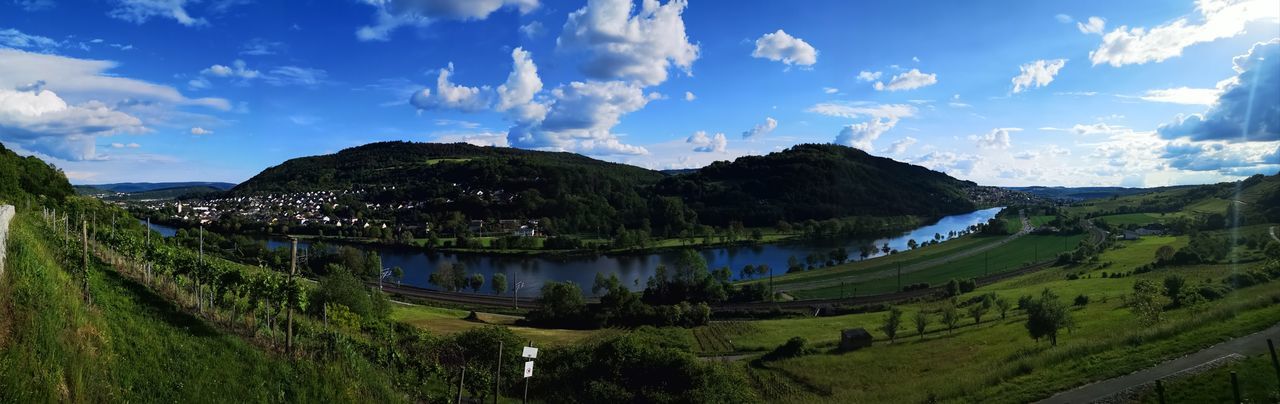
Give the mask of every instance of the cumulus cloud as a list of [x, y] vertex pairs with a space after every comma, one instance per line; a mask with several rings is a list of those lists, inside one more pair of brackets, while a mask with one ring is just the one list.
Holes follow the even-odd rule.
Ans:
[[1190, 171], [1226, 171], [1232, 169], [1247, 168], [1262, 165], [1271, 165], [1278, 164], [1278, 160], [1270, 159], [1276, 156], [1280, 142], [1269, 142], [1265, 145], [1261, 145], [1227, 144], [1219, 142], [1173, 142], [1166, 145], [1161, 151], [1160, 157], [1164, 159], [1170, 167]]
[[1053, 60], [1039, 60], [1026, 64], [1020, 66], [1021, 73], [1012, 79], [1013, 87], [1012, 93], [1018, 93], [1031, 88], [1044, 87], [1051, 83], [1060, 70], [1066, 63], [1067, 59], [1055, 59]]
[[215, 64], [201, 71], [202, 75], [227, 78], [229, 77], [247, 80], [253, 79], [261, 76], [259, 71], [247, 68], [247, 64], [242, 60], [235, 60], [230, 66]]
[[908, 136], [892, 143], [888, 149], [885, 151], [890, 154], [901, 154], [906, 152], [909, 147], [917, 143], [917, 139]]
[[1196, 7], [1201, 20], [1198, 25], [1185, 17], [1151, 28], [1122, 26], [1103, 36], [1102, 42], [1096, 50], [1090, 52], [1090, 59], [1093, 65], [1106, 64], [1116, 67], [1132, 64], [1144, 64], [1150, 62], [1161, 62], [1167, 59], [1180, 56], [1184, 48], [1197, 44], [1236, 36], [1244, 32], [1247, 25], [1253, 21], [1280, 21], [1280, 9], [1273, 0], [1199, 0]]
[[207, 135], [212, 134], [215, 132], [201, 127], [192, 127], [189, 132], [193, 135]]
[[657, 95], [646, 95], [638, 84], [619, 81], [592, 82], [574, 82], [551, 89], [551, 103], [544, 119], [539, 122], [519, 123], [508, 131], [508, 142], [515, 147], [577, 152], [587, 154], [609, 155], [614, 154], [647, 154], [647, 150], [642, 147], [625, 144], [610, 130], [619, 123], [621, 116], [642, 108]]
[[486, 146], [507, 147], [508, 143], [507, 134], [500, 132], [477, 132], [473, 133], [448, 133], [435, 135], [431, 142], [440, 143], [465, 143], [480, 146]]
[[865, 71], [860, 71], [856, 78], [860, 81], [871, 82], [877, 81], [882, 75], [882, 72], [878, 71], [873, 72], [863, 70]]
[[1105, 19], [1099, 17], [1093, 16], [1088, 18], [1087, 22], [1077, 22], [1077, 28], [1081, 33], [1090, 34], [1102, 34], [1105, 28]]
[[703, 153], [721, 153], [725, 152], [727, 145], [727, 137], [722, 133], [717, 133], [713, 136], [708, 136], [705, 131], [697, 131], [686, 140], [686, 142], [695, 146], [693, 151]]
[[506, 82], [497, 88], [498, 100], [495, 109], [499, 111], [509, 111], [516, 122], [531, 122], [543, 120], [548, 108], [543, 104], [534, 101], [534, 96], [543, 89], [543, 84], [538, 75], [537, 66], [533, 61], [530, 53], [521, 48], [517, 48], [512, 51], [513, 66]]
[[539, 0], [363, 0], [363, 2], [375, 8], [375, 23], [358, 29], [356, 33], [357, 38], [364, 41], [386, 41], [390, 33], [399, 27], [408, 26], [425, 26], [436, 20], [446, 20], [465, 21], [486, 19], [490, 14], [504, 8], [514, 8], [523, 15], [539, 7]]
[[833, 143], [858, 148], [869, 152], [873, 150], [873, 142], [882, 134], [895, 126], [898, 121], [895, 119], [876, 118], [869, 121], [847, 125], [841, 130], [835, 139]]
[[71, 105], [52, 91], [35, 86], [20, 90], [0, 89], [0, 132], [4, 132], [6, 141], [14, 142], [30, 150], [67, 160], [90, 160], [98, 158], [95, 148], [95, 136], [122, 133], [139, 133], [147, 130], [138, 118], [116, 110], [99, 101], [91, 101], [78, 105]]
[[1157, 131], [1161, 137], [1168, 139], [1187, 138], [1193, 141], [1204, 140], [1223, 140], [1231, 142], [1248, 141], [1280, 141], [1280, 38], [1268, 42], [1255, 44], [1248, 53], [1234, 58], [1234, 69], [1238, 74], [1226, 84], [1216, 102], [1205, 113], [1179, 117], [1175, 122], [1160, 126]]
[[646, 85], [663, 83], [668, 77], [667, 68], [673, 65], [690, 74], [693, 62], [699, 57], [699, 46], [688, 41], [682, 16], [688, 0], [671, 0], [664, 4], [654, 0], [645, 0], [636, 14], [631, 0], [589, 0], [586, 6], [570, 13], [557, 42], [558, 49], [585, 54], [585, 60], [579, 65], [584, 74], [594, 79], [611, 80], [623, 79]]
[[756, 58], [763, 58], [774, 61], [780, 61], [787, 65], [811, 66], [816, 63], [818, 52], [815, 48], [803, 40], [792, 36], [780, 29], [775, 32], [765, 34], [755, 41], [756, 46], [751, 55]]
[[887, 84], [880, 82], [874, 83], [874, 88], [878, 91], [895, 91], [910, 90], [928, 86], [938, 83], [936, 74], [926, 74], [921, 72], [917, 69], [912, 69], [904, 73], [898, 75], [894, 75]]
[[169, 18], [185, 26], [203, 26], [208, 24], [204, 18], [196, 18], [191, 16], [186, 9], [187, 3], [194, 3], [187, 0], [115, 0], [115, 7], [109, 12], [108, 16], [137, 24], [141, 24], [153, 18]]
[[980, 148], [989, 149], [1008, 149], [1011, 145], [1010, 133], [1023, 130], [1020, 128], [996, 128], [986, 134], [972, 135], [968, 138], [977, 144]]
[[766, 117], [765, 122], [754, 126], [754, 127], [742, 133], [742, 137], [745, 139], [751, 139], [771, 133], [777, 127], [778, 123], [773, 117]]
[[[453, 64], [449, 63], [447, 67], [439, 71], [434, 93], [429, 87], [414, 93], [409, 102], [417, 108], [426, 110], [435, 109], [450, 109], [468, 112], [475, 112], [489, 108], [490, 90], [489, 86], [475, 87], [470, 87], [454, 84], [448, 78], [454, 72]], [[519, 89], [510, 89], [509, 92], [516, 93]]]
[[686, 90], [684, 97], [685, 101], [694, 101], [696, 98], [695, 94], [691, 92], [687, 91]]

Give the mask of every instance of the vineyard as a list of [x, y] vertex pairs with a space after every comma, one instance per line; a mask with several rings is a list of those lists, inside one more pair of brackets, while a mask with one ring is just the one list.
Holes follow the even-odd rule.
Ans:
[[754, 333], [760, 331], [753, 323], [745, 321], [713, 321], [709, 325], [691, 329], [697, 343], [697, 347], [699, 355], [714, 355], [732, 353], [736, 352], [731, 337]]

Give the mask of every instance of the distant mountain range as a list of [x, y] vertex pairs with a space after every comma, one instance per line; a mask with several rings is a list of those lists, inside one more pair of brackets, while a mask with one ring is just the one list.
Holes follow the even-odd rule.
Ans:
[[1026, 187], [1010, 187], [1006, 189], [1029, 193], [1034, 195], [1052, 199], [1083, 200], [1126, 196], [1157, 191], [1170, 190], [1189, 187], [1190, 186], [1176, 186], [1149, 188], [1103, 187], [1063, 187], [1030, 186]]
[[203, 187], [212, 188], [223, 191], [231, 189], [237, 184], [221, 182], [160, 182], [156, 183], [144, 182], [131, 182], [127, 183], [118, 183], [87, 185], [76, 185], [77, 190], [94, 190], [125, 193], [133, 193], [178, 188]]

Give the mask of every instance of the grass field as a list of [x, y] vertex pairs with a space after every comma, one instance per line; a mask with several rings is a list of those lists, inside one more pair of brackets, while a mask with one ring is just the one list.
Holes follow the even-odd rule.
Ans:
[[532, 341], [540, 346], [572, 344], [593, 335], [609, 331], [593, 330], [578, 330], [548, 329], [518, 326], [514, 325], [518, 317], [496, 314], [478, 313], [478, 321], [466, 320], [469, 311], [416, 305], [397, 305], [393, 310], [391, 316], [393, 320], [411, 324], [433, 333], [447, 335], [478, 327], [495, 324], [507, 326], [513, 332]]
[[1121, 269], [1126, 268], [1132, 268], [1154, 262], [1155, 258], [1155, 253], [1160, 247], [1168, 245], [1176, 251], [1189, 243], [1189, 236], [1149, 236], [1137, 240], [1125, 241], [1115, 241], [1115, 248], [1106, 252], [1102, 257], [1113, 266]]
[[754, 333], [758, 330], [754, 321], [715, 321], [708, 325], [691, 329], [690, 331], [696, 343], [696, 352], [701, 355], [725, 354], [738, 352], [733, 337], [740, 335], [749, 335]]
[[[1242, 401], [1248, 403], [1280, 403], [1280, 389], [1277, 385], [1277, 374], [1270, 361], [1269, 354], [1263, 353], [1244, 360], [1181, 379], [1164, 383], [1166, 403], [1226, 403], [1235, 401], [1231, 385], [1230, 372], [1236, 372], [1240, 387]], [[1137, 402], [1155, 404], [1160, 402], [1154, 389], [1140, 396]]]
[[[953, 279], [966, 279], [1013, 270], [1034, 262], [1040, 262], [1052, 259], [1060, 252], [1072, 249], [1086, 236], [1082, 234], [1067, 236], [1043, 235], [1027, 235], [987, 252], [966, 257], [931, 268], [902, 275], [901, 285], [924, 283], [938, 285]], [[899, 282], [896, 275], [857, 283], [851, 283], [843, 287], [845, 293], [852, 295], [855, 290], [858, 295], [871, 294], [890, 293], [898, 290]], [[788, 290], [793, 296], [804, 299], [840, 297], [842, 288], [839, 284], [822, 288], [802, 290]]]
[[[782, 274], [776, 274], [773, 280], [775, 287], [781, 289], [795, 283], [839, 279], [855, 274], [876, 272], [895, 268], [899, 265], [910, 265], [929, 260], [952, 255], [963, 250], [975, 248], [1001, 241], [1004, 237], [994, 236], [966, 236], [938, 244], [907, 251], [896, 254], [802, 272]], [[768, 278], [760, 278], [749, 282], [768, 282]], [[785, 268], [774, 268], [775, 272], [785, 271]]]
[[1162, 215], [1158, 213], [1130, 213], [1128, 214], [1123, 214], [1102, 216], [1098, 218], [1111, 225], [1144, 225], [1152, 223], [1160, 223], [1172, 218], [1174, 216], [1166, 215]]
[[54, 248], [34, 229], [35, 219], [22, 214], [13, 224], [9, 263], [0, 290], [0, 370], [0, 402], [199, 402], [212, 400], [239, 402], [304, 402], [405, 401], [403, 396], [391, 390], [387, 377], [361, 358], [340, 355], [332, 362], [290, 360], [259, 349], [239, 337], [216, 329], [180, 310], [146, 288], [127, 279], [95, 261], [89, 282], [94, 304], [86, 305], [81, 297], [80, 281], [59, 265]]
[[[1133, 327], [1134, 317], [1124, 306], [1120, 296], [1130, 291], [1134, 278], [1065, 280], [1061, 271], [1052, 270], [979, 288], [978, 293], [992, 292], [1011, 299], [1049, 288], [1067, 301], [1078, 294], [1088, 294], [1092, 299], [1088, 306], [1071, 308], [1077, 325], [1061, 336], [1059, 348], [1030, 340], [1024, 327], [1025, 313], [1015, 310], [1008, 320], [999, 320], [997, 313], [989, 313], [981, 325], [966, 317], [953, 335], [942, 331], [935, 314], [923, 341], [904, 326], [895, 344], [878, 341], [874, 347], [845, 354], [822, 354], [782, 361], [755, 371], [772, 372], [807, 387], [777, 401], [792, 402], [922, 402], [932, 394], [944, 401], [983, 402], [1025, 402], [1101, 377], [1116, 376], [1228, 337], [1247, 334], [1280, 321], [1280, 283], [1274, 282], [1238, 291], [1207, 309], [1171, 311], [1161, 327]], [[832, 345], [843, 327], [865, 327], [881, 340], [885, 335], [877, 329], [885, 316], [884, 312], [824, 318], [769, 320], [757, 322], [759, 332], [731, 337], [739, 349], [768, 349], [793, 336], [803, 336], [823, 347]], [[1213, 277], [1215, 281], [1231, 271], [1227, 265], [1163, 269], [1136, 277], [1158, 280], [1172, 270], [1194, 279]], [[932, 311], [935, 303], [904, 305], [907, 320], [918, 310]], [[765, 392], [771, 387], [757, 387]]]
[[1040, 215], [1036, 216], [1029, 217], [1029, 221], [1030, 221], [1032, 225], [1037, 227], [1045, 225], [1053, 221], [1057, 217], [1050, 215]]

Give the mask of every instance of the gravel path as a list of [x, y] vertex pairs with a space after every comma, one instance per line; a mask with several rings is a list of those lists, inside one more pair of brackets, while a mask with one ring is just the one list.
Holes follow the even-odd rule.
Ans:
[[5, 257], [7, 249], [6, 241], [10, 222], [14, 215], [14, 207], [10, 205], [0, 205], [0, 276], [3, 276], [5, 265]]
[[1245, 357], [1267, 351], [1267, 338], [1280, 339], [1280, 324], [1276, 324], [1265, 330], [1223, 342], [1203, 350], [1126, 375], [1093, 383], [1060, 393], [1039, 402], [1043, 404], [1111, 402], [1115, 397], [1129, 394], [1154, 384], [1155, 380], [1178, 376], [1199, 370], [1205, 370], [1242, 356]]

